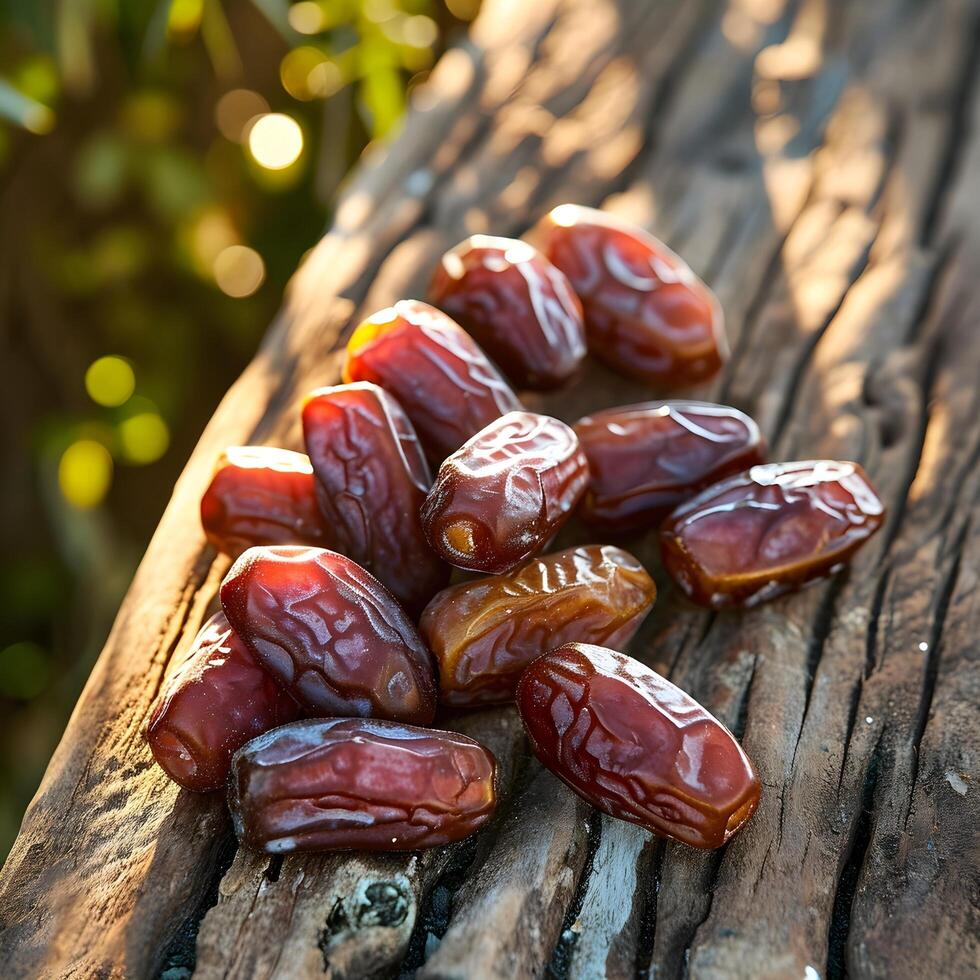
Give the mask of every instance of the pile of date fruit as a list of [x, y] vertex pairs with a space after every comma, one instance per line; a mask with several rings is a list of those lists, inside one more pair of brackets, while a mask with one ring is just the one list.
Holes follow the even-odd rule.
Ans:
[[[342, 849], [409, 850], [460, 840], [487, 822], [496, 805], [495, 760], [490, 750], [464, 735], [431, 727], [439, 706], [458, 711], [513, 701], [540, 762], [599, 810], [697, 848], [717, 848], [742, 827], [758, 807], [761, 784], [734, 735], [687, 694], [623, 651], [654, 602], [656, 585], [637, 559], [619, 546], [594, 544], [541, 555], [571, 513], [609, 536], [659, 527], [664, 568], [690, 600], [714, 609], [752, 605], [835, 572], [883, 522], [882, 503], [859, 464], [830, 460], [766, 463], [764, 443], [754, 420], [732, 407], [691, 401], [657, 401], [604, 410], [569, 425], [525, 410], [512, 389], [551, 390], [573, 382], [588, 350], [620, 373], [663, 387], [701, 382], [717, 372], [728, 354], [718, 300], [677, 255], [642, 230], [588, 208], [562, 204], [533, 231], [535, 243], [476, 235], [442, 256], [426, 302], [404, 300], [362, 322], [349, 338], [342, 384], [312, 391], [301, 406], [306, 454], [268, 447], [231, 447], [222, 455], [200, 507], [204, 529], [212, 545], [235, 559], [220, 589], [221, 610], [206, 623], [152, 708], [144, 734], [157, 761], [179, 785], [201, 793], [225, 787], [237, 834], [246, 845], [272, 853]], [[450, 585], [451, 566], [471, 574]]]

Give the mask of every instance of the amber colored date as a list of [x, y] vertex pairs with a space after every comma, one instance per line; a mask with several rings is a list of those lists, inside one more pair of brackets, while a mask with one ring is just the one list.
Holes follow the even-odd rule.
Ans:
[[218, 550], [235, 557], [253, 545], [297, 544], [326, 545], [331, 541], [329, 532], [316, 503], [313, 470], [308, 457], [300, 453], [271, 447], [246, 446], [227, 448], [219, 459], [212, 480], [201, 501], [201, 519], [208, 541]]
[[399, 851], [431, 847], [468, 837], [489, 819], [495, 807], [495, 759], [490, 751], [466, 736], [373, 719], [332, 719], [296, 722], [255, 739], [239, 751], [232, 762], [229, 803], [238, 837], [246, 844], [269, 853], [358, 849], [377, 851]]
[[581, 419], [574, 427], [589, 462], [590, 482], [580, 509], [583, 518], [609, 531], [623, 531], [656, 524], [668, 513], [699, 490], [719, 480], [764, 461], [765, 445], [756, 423], [746, 414], [727, 406], [687, 401], [658, 401], [613, 408]]
[[376, 313], [357, 327], [348, 342], [343, 381], [366, 381], [376, 383], [393, 394], [412, 422], [431, 461], [436, 465], [492, 420], [521, 406], [513, 391], [470, 336], [444, 313], [422, 302], [405, 300]]
[[690, 696], [653, 671], [623, 654], [588, 644], [569, 643], [537, 659], [524, 673], [517, 691], [518, 709], [537, 758], [581, 796], [609, 815], [641, 825], [655, 833], [705, 850], [721, 846], [745, 824], [758, 806], [761, 790], [753, 766], [731, 733]]
[[682, 386], [702, 381], [716, 374], [728, 355], [721, 307], [714, 295], [680, 257], [642, 229], [597, 210], [566, 204], [553, 209], [536, 228], [534, 238], [550, 261], [566, 274], [583, 305], [589, 349], [620, 373], [657, 385]]
[[221, 602], [230, 623], [265, 668], [312, 716], [377, 717], [426, 724], [434, 717], [436, 694], [432, 658], [405, 612], [380, 582], [349, 558], [325, 549], [295, 547], [251, 548], [234, 563], [220, 589]]
[[431, 483], [428, 466], [412, 425], [394, 398], [376, 385], [364, 382], [319, 389], [307, 396], [302, 413], [305, 444], [317, 478], [317, 500], [332, 529], [335, 549], [358, 562], [376, 576], [406, 608], [417, 615], [434, 594], [448, 582], [449, 568], [431, 551], [420, 526], [419, 511]]
[[489, 424], [443, 463], [420, 513], [424, 530], [432, 547], [450, 563], [465, 569], [495, 573], [507, 571], [545, 545], [571, 513], [584, 492], [588, 478], [588, 464], [572, 429], [557, 419], [528, 412], [512, 412]]
[[820, 460], [760, 465], [705, 490], [673, 512], [660, 530], [664, 565], [678, 584], [693, 601], [715, 608], [736, 605], [750, 606], [797, 588], [836, 571], [882, 524], [886, 510], [862, 468], [854, 462]]
[[219, 611], [207, 621], [197, 636], [186, 658], [170, 678], [151, 709], [144, 735], [157, 762], [176, 783], [190, 790], [204, 792], [220, 788], [226, 781], [232, 756], [248, 740], [299, 717], [299, 706], [256, 661], [252, 654], [232, 630], [224, 614]]
[[576, 373], [586, 352], [582, 307], [565, 275], [535, 249], [521, 240], [475, 235], [445, 253], [430, 285], [430, 300], [463, 326], [518, 387], [545, 390], [561, 386]]
[[657, 588], [643, 567], [630, 553], [613, 546], [589, 545], [531, 559], [508, 574], [452, 586], [437, 595], [424, 612], [419, 629], [436, 657], [440, 678], [440, 701], [451, 706], [477, 706], [511, 699], [522, 672], [529, 663], [552, 648], [571, 641], [596, 643], [621, 650], [631, 639], [654, 602]]

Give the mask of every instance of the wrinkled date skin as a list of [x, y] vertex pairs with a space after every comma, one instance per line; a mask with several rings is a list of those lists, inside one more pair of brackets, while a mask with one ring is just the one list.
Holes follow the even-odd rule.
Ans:
[[544, 546], [570, 515], [586, 488], [589, 465], [572, 429], [559, 420], [529, 412], [513, 412], [491, 423], [443, 463], [422, 508], [422, 525], [432, 547], [449, 562], [464, 569], [494, 573], [504, 573]]
[[356, 849], [378, 851], [400, 851], [431, 847], [468, 837], [489, 819], [495, 807], [495, 758], [485, 747], [463, 735], [378, 720], [334, 719], [297, 722], [255, 739], [238, 752], [233, 761], [229, 787], [229, 803], [238, 837], [252, 847], [270, 853]]
[[157, 762], [176, 783], [191, 791], [206, 792], [220, 788], [225, 784], [232, 755], [250, 739], [299, 717], [299, 706], [256, 661], [252, 654], [231, 628], [224, 614], [219, 611], [207, 621], [197, 636], [186, 658], [167, 682], [151, 711], [144, 735]]
[[561, 386], [577, 373], [586, 352], [582, 307], [566, 276], [529, 244], [513, 239], [476, 235], [462, 242], [443, 256], [430, 287], [430, 300], [465, 328], [518, 388], [545, 390]]
[[689, 401], [659, 401], [619, 407], [584, 417], [574, 427], [590, 465], [590, 483], [580, 509], [583, 519], [609, 531], [626, 531], [656, 524], [676, 506], [710, 484], [763, 462], [766, 449], [757, 425], [750, 417], [732, 407]]
[[666, 568], [685, 593], [696, 602], [716, 609], [734, 605], [750, 606], [798, 588], [834, 572], [882, 525], [886, 510], [862, 468], [857, 463], [819, 460], [760, 465], [711, 487], [678, 508], [661, 528], [662, 554]]
[[509, 574], [453, 586], [436, 596], [423, 615], [419, 628], [437, 659], [440, 677], [440, 700], [447, 705], [468, 707], [510, 700], [525, 666], [556, 646], [572, 641], [596, 643], [619, 650], [629, 642], [654, 602], [656, 589], [651, 577], [630, 553], [612, 546], [590, 545], [566, 550], [527, 561]]
[[653, 671], [623, 654], [588, 644], [569, 643], [536, 660], [524, 674], [517, 691], [517, 707], [538, 759], [587, 801], [614, 817], [636, 823], [660, 835], [704, 850], [720, 847], [744, 825], [758, 806], [761, 790], [753, 766], [731, 733], [690, 696]]
[[208, 540], [216, 549], [235, 558], [248, 548], [256, 545], [301, 544], [324, 546], [331, 544], [331, 537], [316, 502], [313, 469], [307, 455], [282, 449], [256, 446], [228, 447], [219, 459], [212, 480], [201, 501], [201, 520]]
[[470, 336], [449, 317], [426, 303], [405, 300], [375, 314], [356, 328], [347, 346], [343, 380], [374, 382], [393, 394], [414, 425], [429, 458], [436, 466], [488, 423], [506, 413], [522, 407], [515, 394]]
[[413, 426], [395, 400], [380, 387], [365, 382], [314, 390], [303, 406], [302, 419], [306, 447], [317, 478], [317, 500], [333, 532], [335, 549], [355, 560], [377, 577], [410, 612], [417, 616], [434, 594], [448, 583], [449, 569], [431, 550], [420, 527], [419, 512], [432, 480]]
[[722, 310], [715, 296], [678, 256], [646, 231], [594, 209], [563, 204], [546, 215], [532, 236], [549, 260], [567, 276], [583, 304], [589, 350], [621, 373], [655, 385], [684, 386], [702, 381], [716, 374], [728, 356]]
[[404, 610], [376, 578], [347, 557], [322, 549], [297, 547], [251, 548], [234, 563], [220, 588], [221, 603], [231, 625], [261, 663], [312, 716], [378, 717], [424, 724], [432, 722], [437, 701], [432, 658]]

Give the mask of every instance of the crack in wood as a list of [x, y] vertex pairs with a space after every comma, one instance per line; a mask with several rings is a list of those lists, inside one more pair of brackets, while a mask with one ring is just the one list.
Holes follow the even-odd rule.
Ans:
[[[479, 851], [488, 849], [486, 842], [479, 837], [471, 837], [461, 843], [443, 872], [435, 881], [420, 908], [415, 926], [406, 951], [405, 957], [399, 968], [399, 977], [403, 980], [409, 980], [438, 946], [450, 925], [454, 898], [479, 861]], [[524, 778], [520, 773], [515, 780], [516, 785], [523, 782]]]
[[652, 973], [651, 968], [656, 938], [658, 896], [661, 883], [661, 867], [666, 845], [664, 841], [655, 841], [653, 845], [653, 852], [643, 894], [644, 900], [640, 916], [635, 959], [634, 980], [650, 980]]
[[846, 956], [851, 920], [851, 910], [859, 878], [873, 837], [874, 799], [880, 764], [879, 751], [880, 737], [871, 754], [865, 774], [860, 800], [860, 811], [838, 875], [832, 912], [828, 934], [828, 949], [825, 976], [826, 980], [844, 980], [848, 975]]
[[741, 740], [744, 734], [747, 721], [752, 688], [759, 660], [759, 655], [754, 653], [748, 678], [742, 690], [734, 722], [729, 728], [737, 739]]
[[823, 588], [823, 594], [812, 624], [811, 631], [807, 641], [807, 649], [804, 670], [804, 702], [796, 741], [791, 762], [791, 768], [795, 765], [796, 755], [806, 723], [809, 710], [812, 692], [826, 642], [833, 624], [837, 601], [848, 578], [848, 571], [846, 569], [837, 573]]
[[176, 976], [171, 970], [189, 977], [196, 964], [196, 947], [198, 931], [205, 915], [218, 901], [221, 880], [233, 862], [237, 849], [237, 840], [229, 833], [220, 845], [214, 867], [203, 885], [200, 903], [190, 913], [164, 948], [160, 956], [160, 979]]
[[912, 735], [913, 760], [909, 793], [910, 804], [918, 775], [920, 745], [929, 720], [929, 715], [936, 686], [941, 658], [943, 629], [951, 598], [955, 589], [961, 565], [963, 549], [969, 527], [967, 521], [953, 544], [953, 560], [949, 569], [940, 581], [936, 594], [932, 626], [924, 655], [922, 690]]
[[587, 818], [587, 849], [581, 874], [575, 891], [564, 918], [558, 940], [549, 958], [545, 973], [552, 980], [567, 980], [578, 937], [576, 922], [582, 907], [589, 880], [593, 872], [596, 855], [602, 837], [602, 817], [598, 810], [592, 809]]

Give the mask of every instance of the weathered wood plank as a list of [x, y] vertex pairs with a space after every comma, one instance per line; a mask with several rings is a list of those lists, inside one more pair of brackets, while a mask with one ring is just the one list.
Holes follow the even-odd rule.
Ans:
[[[362, 168], [341, 202], [334, 227], [296, 275], [282, 317], [211, 423], [179, 484], [0, 879], [0, 952], [7, 976], [154, 976], [164, 964], [191, 967], [206, 977], [387, 976], [406, 964], [433, 978], [506, 975], [755, 977], [975, 975], [978, 955], [976, 725], [978, 390], [980, 103], [977, 70], [979, 0], [910, 5], [899, 0], [739, 0], [735, 3], [625, 0], [488, 1], [467, 42], [442, 60], [393, 151]], [[226, 872], [229, 835], [221, 801], [178, 793], [152, 765], [137, 731], [169, 660], [195, 633], [225, 567], [203, 544], [195, 507], [219, 448], [250, 439], [297, 445], [296, 401], [306, 387], [337, 378], [337, 346], [360, 315], [404, 295], [421, 295], [438, 254], [469, 231], [522, 234], [543, 210], [566, 199], [602, 205], [654, 229], [711, 281], [725, 305], [734, 355], [722, 378], [702, 391], [755, 413], [779, 456], [845, 455], [863, 461], [891, 507], [888, 525], [839, 579], [741, 615], [697, 612], [666, 587], [632, 651], [674, 678], [743, 735], [765, 782], [762, 809], [745, 833], [713, 856], [650, 841], [640, 830], [592, 815], [558, 783], [527, 762], [512, 711], [485, 713], [461, 721], [500, 752], [506, 772], [525, 772], [497, 820], [472, 844], [416, 856], [261, 859], [242, 850]], [[650, 393], [592, 364], [579, 387], [532, 403], [566, 419]], [[626, 542], [659, 577], [655, 535]], [[583, 541], [589, 532], [573, 524], [562, 542]]]

